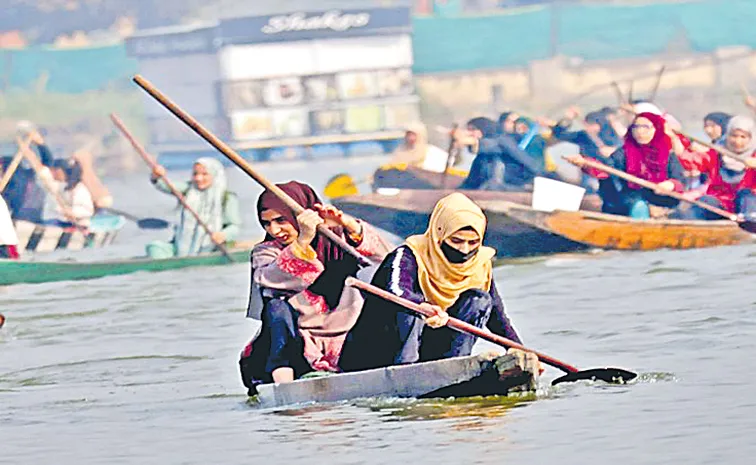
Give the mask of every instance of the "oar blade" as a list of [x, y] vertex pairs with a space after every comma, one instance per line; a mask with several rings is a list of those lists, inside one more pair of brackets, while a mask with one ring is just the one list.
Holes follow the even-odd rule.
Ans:
[[137, 221], [137, 224], [140, 229], [165, 229], [169, 227], [170, 223], [162, 219], [154, 218], [144, 218]]
[[624, 384], [636, 378], [638, 374], [619, 368], [597, 368], [593, 369], [583, 370], [567, 374], [552, 381], [552, 386], [566, 382], [574, 382], [583, 380], [596, 381], [601, 381], [612, 384]]
[[342, 173], [334, 176], [328, 180], [323, 192], [326, 198], [332, 199], [352, 195], [359, 195], [359, 190], [353, 178], [348, 174]]
[[752, 234], [756, 234], [756, 220], [752, 220], [750, 221], [743, 221], [738, 223], [740, 227], [741, 228], [746, 231]]

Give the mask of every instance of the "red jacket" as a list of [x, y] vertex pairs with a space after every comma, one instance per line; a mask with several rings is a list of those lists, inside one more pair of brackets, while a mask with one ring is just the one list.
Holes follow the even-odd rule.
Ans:
[[[740, 182], [736, 184], [731, 184], [724, 181], [720, 173], [720, 168], [722, 163], [721, 156], [711, 157], [707, 172], [709, 185], [706, 195], [715, 197], [720, 201], [724, 209], [730, 212], [734, 212], [735, 208], [735, 198], [738, 192], [745, 189], [751, 189], [756, 195], [756, 170], [750, 168], [746, 168], [744, 176]], [[756, 152], [750, 156], [756, 157]]]

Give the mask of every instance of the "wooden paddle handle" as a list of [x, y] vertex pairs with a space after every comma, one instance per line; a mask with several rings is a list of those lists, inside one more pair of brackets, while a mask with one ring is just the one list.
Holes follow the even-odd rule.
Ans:
[[[305, 209], [276, 185], [254, 170], [251, 165], [229, 146], [210, 131], [161, 92], [151, 83], [140, 75], [136, 75], [133, 79], [134, 82], [196, 133], [240, 168], [265, 189], [270, 191], [280, 199], [297, 215]], [[364, 266], [372, 266], [371, 262], [358, 252], [341, 237], [336, 234], [323, 224], [317, 227], [319, 232], [338, 245], [346, 252], [354, 257]]]
[[[608, 166], [599, 162], [584, 157], [583, 161], [584, 165], [598, 169], [607, 173], [621, 178], [649, 189], [654, 190], [658, 184], [645, 180]], [[717, 207], [712, 206], [696, 200], [691, 200], [676, 192], [662, 192], [661, 194], [667, 196], [683, 201], [688, 202], [706, 210], [710, 211], [723, 217], [733, 221], [739, 221], [737, 215]], [[562, 157], [567, 161], [574, 164], [569, 157]]]
[[[229, 261], [233, 260], [223, 242], [213, 240], [213, 232], [194, 209], [189, 206], [184, 196], [166, 176], [160, 176], [170, 191], [178, 200], [181, 204], [195, 219], [210, 237], [213, 242]], [[119, 117], [113, 113], [110, 117], [113, 123], [130, 143], [134, 149], [148, 165], [153, 170], [159, 166], [155, 159], [151, 156], [137, 139], [132, 134], [126, 127]]]
[[[542, 353], [526, 347], [520, 344], [498, 335], [487, 332], [475, 326], [458, 319], [450, 317], [446, 326], [464, 333], [471, 334], [504, 347], [516, 349], [535, 354], [544, 363], [568, 373], [574, 373], [579, 371], [578, 368]], [[393, 303], [404, 307], [429, 318], [433, 314], [425, 310], [419, 305], [385, 290], [364, 282], [352, 277], [347, 277], [345, 284], [373, 294]]]
[[[5, 167], [2, 177], [0, 180], [0, 193], [4, 191], [5, 188], [14, 174], [21, 162], [24, 157], [24, 150], [21, 145], [19, 145], [19, 148], [8, 167]], [[31, 141], [31, 140], [28, 136], [24, 141], [18, 141], [18, 144], [22, 144], [27, 150]]]

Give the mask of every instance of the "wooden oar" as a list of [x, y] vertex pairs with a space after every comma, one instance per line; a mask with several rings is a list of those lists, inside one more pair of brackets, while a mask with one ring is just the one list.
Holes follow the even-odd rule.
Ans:
[[137, 224], [140, 229], [164, 229], [171, 225], [165, 220], [151, 217], [141, 218], [126, 212], [109, 207], [99, 209], [119, 215]]
[[[12, 177], [15, 173], [17, 169], [24, 157], [24, 150], [20, 145], [19, 148], [8, 167], [6, 167], [0, 180], [0, 193], [3, 192]], [[27, 137], [25, 141], [19, 141], [19, 143], [24, 145], [28, 150], [30, 142], [30, 138]]]
[[[203, 221], [195, 210], [188, 205], [184, 196], [166, 176], [160, 176], [170, 191], [178, 200], [186, 211], [190, 213], [210, 237], [213, 242], [229, 262], [234, 262], [224, 243], [213, 239], [213, 232], [207, 224]], [[109, 116], [115, 125], [130, 143], [135, 150], [153, 171], [159, 166], [155, 160], [148, 154], [146, 150], [134, 137], [119, 118], [114, 113]]]
[[[172, 101], [149, 82], [138, 74], [133, 81], [196, 133], [240, 168], [265, 189], [270, 191], [280, 199], [297, 215], [306, 210], [281, 189], [253, 169], [251, 165], [230, 147]], [[374, 264], [358, 252], [341, 237], [337, 235], [323, 224], [319, 224], [317, 231], [341, 247], [346, 252], [353, 256], [362, 266], [370, 266]]]
[[[655, 190], [659, 184], [645, 180], [608, 166], [602, 163], [583, 157], [583, 165], [595, 168], [633, 183], [645, 188], [653, 190], [659, 194], [674, 198], [692, 204], [730, 220], [735, 222], [742, 228], [751, 233], [756, 233], [756, 222], [744, 220], [737, 215], [720, 208], [712, 206], [697, 200], [692, 200], [677, 192], [658, 192]], [[562, 157], [569, 162], [575, 164], [569, 157]]]
[[[564, 382], [572, 382], [582, 380], [599, 380], [609, 383], [624, 383], [636, 378], [637, 374], [623, 369], [615, 368], [602, 368], [583, 370], [552, 357], [524, 346], [501, 336], [487, 332], [482, 329], [458, 319], [450, 317], [446, 326], [457, 331], [473, 335], [504, 347], [516, 349], [532, 353], [538, 356], [539, 360], [551, 366], [563, 371], [568, 374], [552, 381], [552, 386]], [[345, 281], [346, 285], [371, 293], [383, 299], [406, 308], [426, 317], [433, 316], [431, 312], [425, 310], [417, 304], [387, 291], [349, 276]]]

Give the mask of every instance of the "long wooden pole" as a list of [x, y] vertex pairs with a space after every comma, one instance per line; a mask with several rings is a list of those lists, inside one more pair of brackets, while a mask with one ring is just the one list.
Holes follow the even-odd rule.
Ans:
[[[185, 210], [189, 212], [210, 237], [213, 242], [229, 261], [234, 261], [224, 243], [213, 239], [213, 232], [207, 224], [202, 220], [197, 212], [188, 205], [184, 196], [166, 176], [160, 176], [170, 191], [178, 200]], [[155, 170], [159, 165], [140, 143], [131, 133], [117, 115], [111, 113], [110, 117], [114, 124], [130, 143], [134, 149], [148, 165], [151, 169]]]
[[[475, 326], [458, 319], [450, 317], [447, 326], [453, 329], [473, 335], [505, 347], [517, 349], [535, 354], [544, 362], [554, 367], [569, 373], [574, 373], [580, 370], [576, 367], [544, 354], [528, 348], [522, 345], [503, 337], [483, 330]], [[357, 288], [375, 295], [383, 299], [411, 310], [425, 317], [430, 317], [434, 315], [428, 312], [417, 304], [385, 290], [351, 277], [347, 277], [345, 285]]]
[[[265, 189], [271, 192], [280, 199], [297, 215], [306, 210], [282, 190], [252, 168], [251, 164], [215, 135], [161, 92], [151, 83], [140, 75], [136, 75], [133, 79], [134, 82], [196, 133], [240, 168]], [[323, 235], [338, 245], [346, 252], [353, 256], [364, 266], [369, 266], [373, 264], [358, 252], [341, 237], [337, 235], [323, 224], [319, 224], [317, 230]]]
[[[21, 145], [19, 145], [19, 148], [8, 167], [4, 171], [2, 177], [0, 180], [0, 193], [4, 191], [5, 188], [16, 171], [21, 162], [24, 157], [24, 150]], [[27, 137], [24, 141], [18, 140], [18, 143], [21, 144], [28, 149], [31, 139]]]
[[[588, 159], [584, 157], [583, 161], [584, 165], [597, 169], [626, 180], [648, 189], [654, 190], [658, 187], [657, 183], [651, 182], [637, 177], [620, 170], [608, 166], [602, 163]], [[696, 200], [687, 199], [683, 195], [676, 192], [660, 192], [660, 194], [693, 204], [699, 207], [712, 212], [732, 221], [738, 221], [738, 216], [730, 212], [704, 203]], [[562, 157], [566, 160], [574, 164], [569, 157]]]

